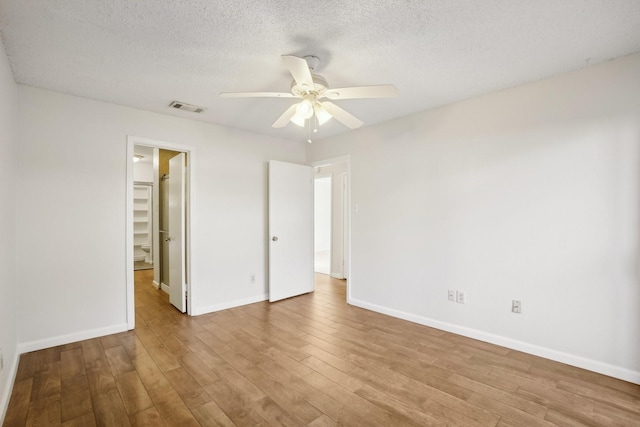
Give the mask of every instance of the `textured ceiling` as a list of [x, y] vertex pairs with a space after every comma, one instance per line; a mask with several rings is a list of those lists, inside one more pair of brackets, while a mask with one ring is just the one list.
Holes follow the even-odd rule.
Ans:
[[[252, 99], [223, 99], [216, 96], [223, 91], [288, 91], [291, 79], [279, 56], [285, 54], [301, 56], [313, 54], [322, 58], [318, 73], [324, 76], [332, 87], [394, 83], [400, 92], [396, 99], [342, 100], [339, 105], [364, 121], [365, 126], [626, 55], [640, 51], [640, 0], [385, 0], [329, 0], [325, 1], [287, 0], [173, 0], [0, 0], [0, 29], [16, 81], [23, 84], [132, 107], [244, 129], [266, 135], [304, 141], [306, 131], [292, 124], [281, 130], [269, 126], [295, 100], [270, 98]], [[206, 107], [208, 111], [199, 115], [167, 108], [172, 99]], [[320, 128], [317, 139], [349, 131], [334, 119]]]

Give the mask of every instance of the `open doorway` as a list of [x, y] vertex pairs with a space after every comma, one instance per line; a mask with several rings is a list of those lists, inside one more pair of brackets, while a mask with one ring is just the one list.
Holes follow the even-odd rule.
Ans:
[[129, 137], [127, 145], [127, 287], [127, 316], [129, 329], [135, 328], [135, 293], [139, 282], [143, 280], [160, 292], [168, 294], [168, 302], [181, 312], [191, 313], [191, 303], [188, 290], [190, 245], [189, 231], [191, 194], [189, 180], [193, 166], [193, 150], [186, 146], [141, 138]]
[[315, 273], [324, 274], [333, 279], [345, 280], [347, 287], [347, 298], [349, 298], [349, 292], [348, 283], [350, 267], [350, 226], [349, 181], [350, 157], [347, 156], [313, 163], [315, 179], [314, 198], [316, 204], [314, 208], [315, 256]]
[[154, 183], [154, 148], [143, 146], [135, 146], [133, 160], [133, 228], [133, 241], [134, 270], [154, 270], [154, 261], [155, 255], [153, 234], [155, 210], [157, 193]]
[[316, 173], [314, 180], [314, 269], [315, 273], [331, 275], [331, 248], [332, 232], [331, 228], [332, 224], [332, 178], [331, 174], [323, 175]]

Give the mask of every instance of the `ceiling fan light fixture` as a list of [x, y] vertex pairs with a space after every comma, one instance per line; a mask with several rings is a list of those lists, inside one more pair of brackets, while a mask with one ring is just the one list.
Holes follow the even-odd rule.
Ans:
[[298, 116], [304, 119], [308, 119], [312, 117], [314, 110], [312, 102], [308, 99], [305, 99], [301, 102], [300, 102], [296, 108], [296, 116]]
[[314, 110], [318, 123], [319, 127], [325, 123], [333, 117], [329, 112], [318, 103], [317, 102], [314, 106]]
[[306, 118], [301, 117], [297, 114], [295, 114], [295, 115], [291, 117], [290, 121], [298, 126], [303, 127], [305, 127]]

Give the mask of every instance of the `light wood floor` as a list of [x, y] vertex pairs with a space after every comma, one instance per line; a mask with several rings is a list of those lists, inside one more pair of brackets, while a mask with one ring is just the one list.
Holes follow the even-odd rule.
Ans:
[[319, 274], [315, 293], [271, 304], [265, 302], [191, 318], [180, 314], [168, 304], [167, 296], [150, 285], [152, 271], [136, 271], [136, 330], [22, 355], [5, 425], [125, 426], [258, 425], [327, 426], [339, 424], [351, 426], [452, 425], [517, 426], [640, 425], [640, 386], [514, 351], [345, 305], [345, 284]]

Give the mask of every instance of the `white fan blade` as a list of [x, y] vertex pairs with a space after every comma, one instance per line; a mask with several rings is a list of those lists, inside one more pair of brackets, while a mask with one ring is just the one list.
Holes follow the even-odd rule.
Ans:
[[362, 98], [391, 98], [397, 96], [398, 91], [391, 83], [386, 85], [364, 86], [354, 87], [336, 88], [327, 90], [324, 95], [326, 97], [333, 100], [353, 99]]
[[281, 128], [285, 126], [286, 126], [289, 121], [296, 113], [296, 107], [298, 106], [298, 102], [289, 107], [272, 125], [272, 127], [277, 128]]
[[361, 127], [364, 123], [358, 119], [354, 116], [349, 113], [336, 105], [332, 103], [327, 101], [320, 104], [330, 114], [336, 119], [341, 122], [346, 126], [351, 129], [355, 129]]
[[270, 92], [224, 92], [219, 94], [220, 97], [231, 98], [259, 97], [271, 97], [292, 98], [296, 97], [292, 93]]
[[303, 88], [306, 86], [310, 91], [314, 89], [313, 79], [307, 63], [305, 59], [294, 56], [283, 55], [282, 59], [292, 75], [294, 79], [299, 86]]

